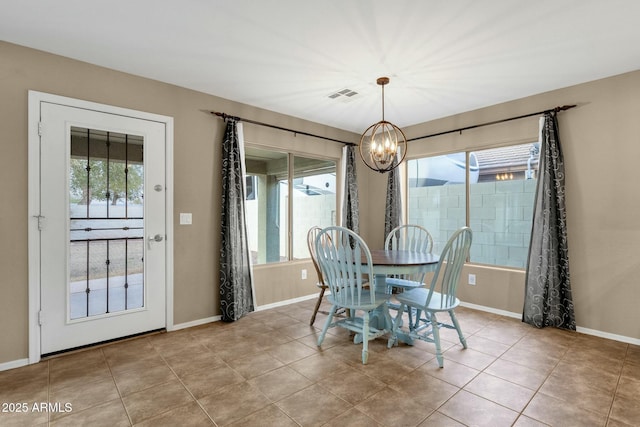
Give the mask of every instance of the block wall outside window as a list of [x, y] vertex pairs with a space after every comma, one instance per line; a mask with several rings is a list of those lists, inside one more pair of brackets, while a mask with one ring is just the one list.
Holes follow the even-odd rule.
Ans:
[[[474, 234], [470, 255], [470, 262], [506, 267], [525, 268], [527, 260], [533, 214], [538, 162], [538, 143], [530, 143], [477, 151], [469, 153], [469, 163], [466, 162], [466, 152], [411, 160], [407, 164], [409, 185], [408, 194], [408, 222], [423, 225], [431, 232], [434, 238], [434, 252], [438, 253], [454, 230], [466, 224], [467, 218]], [[468, 206], [466, 206], [467, 174], [470, 178]]]

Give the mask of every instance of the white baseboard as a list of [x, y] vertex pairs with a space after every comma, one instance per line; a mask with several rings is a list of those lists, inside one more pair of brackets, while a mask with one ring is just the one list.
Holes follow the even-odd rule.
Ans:
[[8, 362], [0, 363], [0, 371], [3, 371], [11, 369], [17, 368], [28, 365], [29, 363], [29, 359], [27, 358], [23, 358], [25, 359], [21, 359]]
[[[636, 345], [640, 345], [640, 339], [614, 334], [577, 326], [576, 328], [576, 332], [622, 342]], [[522, 314], [507, 311], [469, 303], [461, 302], [461, 306], [504, 316], [518, 319], [522, 319]]]
[[218, 315], [219, 316], [214, 316], [183, 323], [174, 325], [170, 328], [167, 328], [167, 331], [174, 331], [178, 330], [192, 327], [214, 322], [221, 320], [222, 316]]
[[516, 313], [485, 306], [470, 303], [462, 302], [460, 304], [461, 306], [473, 309], [503, 316], [508, 317], [520, 319], [522, 318], [522, 313]]
[[[312, 299], [318, 298], [318, 292], [313, 294], [309, 295], [288, 300], [278, 302], [264, 305], [260, 306], [256, 306], [256, 311], [260, 311], [283, 306], [304, 301]], [[327, 291], [325, 295], [329, 294]]]
[[640, 339], [604, 332], [587, 328], [577, 326], [577, 332], [585, 334], [599, 337], [622, 342], [636, 345], [640, 345]]
[[[178, 330], [192, 327], [214, 322], [221, 320], [222, 316], [218, 315], [207, 318], [201, 319], [174, 325], [170, 328], [167, 328], [167, 331], [174, 331]], [[306, 296], [296, 298], [279, 302], [255, 307], [255, 311], [260, 311], [287, 305], [308, 300], [310, 299], [317, 298], [318, 294], [314, 292], [314, 294]]]

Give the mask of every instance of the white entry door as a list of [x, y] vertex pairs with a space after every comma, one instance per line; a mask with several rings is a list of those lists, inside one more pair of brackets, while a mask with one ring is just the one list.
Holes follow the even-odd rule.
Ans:
[[166, 202], [165, 165], [166, 123], [41, 101], [40, 109], [40, 211], [38, 228], [40, 233], [40, 354], [47, 354], [166, 327]]

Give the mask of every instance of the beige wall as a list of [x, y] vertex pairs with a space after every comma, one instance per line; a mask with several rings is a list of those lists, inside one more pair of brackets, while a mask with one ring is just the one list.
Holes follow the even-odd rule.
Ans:
[[[193, 226], [175, 225], [174, 319], [177, 324], [218, 315], [218, 275], [216, 261], [219, 248], [219, 162], [223, 122], [206, 112], [215, 110], [345, 140], [357, 141], [357, 135], [189, 90], [0, 42], [0, 175], [0, 360], [0, 364], [28, 357], [27, 158], [27, 90], [35, 90], [174, 117], [174, 218], [180, 212], [193, 212]], [[640, 242], [638, 221], [640, 205], [635, 186], [640, 143], [640, 71], [406, 128], [408, 138], [540, 110], [560, 104], [577, 103], [580, 107], [561, 114], [559, 119], [567, 171], [567, 188], [571, 274], [578, 326], [640, 339], [640, 316], [636, 307], [640, 294], [635, 275]], [[412, 157], [537, 139], [537, 118], [533, 118], [410, 143], [409, 153]], [[464, 301], [512, 312], [522, 311], [523, 272], [468, 266], [477, 276], [477, 287], [464, 286], [459, 294]], [[305, 262], [255, 268], [257, 305], [264, 305], [315, 293], [312, 264]], [[386, 186], [386, 176], [360, 168], [359, 178], [361, 232], [372, 248], [383, 246], [384, 201], [379, 192]], [[341, 145], [247, 124], [244, 131], [247, 142], [339, 158]], [[310, 272], [308, 280], [299, 279], [302, 267]]]

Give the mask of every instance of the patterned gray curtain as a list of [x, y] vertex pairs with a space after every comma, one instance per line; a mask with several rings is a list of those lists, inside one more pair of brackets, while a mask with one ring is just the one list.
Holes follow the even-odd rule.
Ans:
[[385, 229], [384, 233], [385, 239], [389, 232], [401, 224], [402, 206], [400, 182], [400, 175], [399, 168], [395, 168], [388, 173], [385, 213]]
[[356, 169], [356, 155], [354, 146], [345, 146], [343, 152], [345, 165], [344, 170], [345, 184], [343, 204], [342, 209], [343, 215], [342, 225], [359, 235], [359, 212], [358, 191]]
[[237, 320], [254, 310], [249, 250], [247, 240], [245, 217], [245, 190], [243, 141], [239, 138], [237, 118], [227, 118], [226, 130], [224, 137], [222, 153], [222, 193], [220, 275], [220, 293], [222, 320], [229, 322]]
[[541, 148], [538, 180], [535, 197], [534, 214], [526, 275], [523, 321], [539, 328], [550, 326], [572, 330], [576, 329], [570, 282], [566, 216], [564, 160], [560, 144], [556, 111], [545, 114], [541, 128]]

